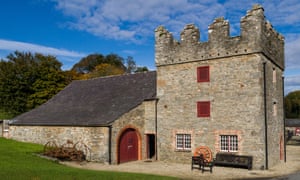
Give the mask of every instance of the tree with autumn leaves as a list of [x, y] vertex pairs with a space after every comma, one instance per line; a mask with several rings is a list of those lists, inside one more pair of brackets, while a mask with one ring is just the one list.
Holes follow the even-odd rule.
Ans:
[[78, 73], [76, 78], [81, 79], [88, 79], [98, 77], [113, 75], [118, 75], [126, 73], [133, 73], [145, 71], [149, 71], [147, 67], [137, 67], [136, 63], [135, 62], [131, 56], [128, 56], [125, 60], [121, 57], [116, 54], [109, 54], [105, 56], [101, 54], [91, 54], [86, 57], [82, 58], [79, 62], [75, 64], [71, 70], [72, 71]]
[[87, 79], [111, 75], [115, 75], [124, 74], [126, 71], [126, 67], [123, 62], [124, 62], [123, 58], [115, 54], [110, 54], [106, 56], [104, 56], [101, 54], [91, 54], [86, 57], [82, 58], [79, 62], [75, 64], [71, 70], [71, 71], [75, 71], [75, 72], [80, 75], [76, 77], [79, 79]]
[[80, 80], [93, 78], [112, 75], [117, 75], [127, 73], [131, 73], [149, 70], [145, 67], [137, 67], [132, 57], [129, 57], [125, 60], [121, 57], [115, 54], [110, 54], [106, 56], [99, 54], [92, 54], [85, 57], [75, 64], [71, 70], [64, 71], [61, 69], [62, 65], [54, 56], [47, 55], [47, 56], [38, 53], [34, 54], [25, 52], [17, 52], [8, 55], [6, 60], [0, 60], [0, 119], [6, 118], [10, 118], [30, 110], [44, 103], [61, 90], [73, 80]]

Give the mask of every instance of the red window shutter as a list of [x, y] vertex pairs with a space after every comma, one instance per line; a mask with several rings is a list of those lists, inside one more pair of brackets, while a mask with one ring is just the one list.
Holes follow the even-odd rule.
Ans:
[[197, 81], [200, 82], [208, 82], [210, 81], [209, 70], [209, 66], [201, 66], [203, 67], [198, 67], [197, 70]]
[[210, 101], [204, 101], [200, 102], [197, 102], [197, 113], [198, 117], [210, 117]]

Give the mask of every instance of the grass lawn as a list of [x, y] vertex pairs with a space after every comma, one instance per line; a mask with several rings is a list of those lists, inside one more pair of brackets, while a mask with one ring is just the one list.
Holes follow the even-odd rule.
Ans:
[[99, 179], [103, 180], [107, 179], [111, 180], [112, 179], [146, 179], [175, 179], [175, 178], [152, 175], [149, 175], [133, 173], [107, 172], [103, 171], [85, 170], [68, 167], [60, 164], [56, 162], [38, 157], [35, 153], [39, 153], [43, 151], [43, 146], [35, 144], [18, 142], [17, 141], [0, 138], [0, 180], [58, 180], [62, 179], [64, 180]]

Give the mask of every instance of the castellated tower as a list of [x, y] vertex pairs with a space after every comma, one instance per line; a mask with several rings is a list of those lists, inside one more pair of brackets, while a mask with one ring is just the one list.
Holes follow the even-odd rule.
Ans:
[[273, 29], [271, 24], [265, 19], [264, 10], [260, 5], [254, 5], [240, 21], [241, 31], [240, 36], [230, 37], [230, 23], [223, 18], [216, 18], [208, 28], [208, 42], [199, 42], [200, 36], [199, 29], [193, 24], [186, 25], [180, 35], [180, 41], [175, 40], [170, 32], [160, 25], [155, 31], [155, 60], [157, 68], [157, 84], [158, 110], [157, 119], [158, 159], [179, 162], [189, 163], [195, 149], [200, 146], [206, 146], [210, 148], [214, 155], [219, 152], [253, 156], [253, 169], [269, 168], [285, 159], [284, 134], [283, 91], [284, 51], [284, 38]]

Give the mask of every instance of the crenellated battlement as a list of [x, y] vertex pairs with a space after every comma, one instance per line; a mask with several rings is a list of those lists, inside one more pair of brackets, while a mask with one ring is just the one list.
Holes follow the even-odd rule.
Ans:
[[232, 37], [230, 35], [230, 23], [222, 17], [216, 18], [212, 24], [208, 28], [208, 42], [200, 42], [200, 30], [193, 24], [186, 25], [180, 35], [180, 41], [175, 40], [170, 32], [160, 25], [155, 31], [155, 58], [156, 66], [168, 65], [173, 64], [205, 60], [220, 58], [253, 53], [262, 53], [270, 59], [274, 63], [282, 69], [284, 69], [284, 37], [274, 30], [271, 24], [265, 19], [263, 6], [258, 5], [254, 5], [240, 21], [241, 31], [240, 36]]

